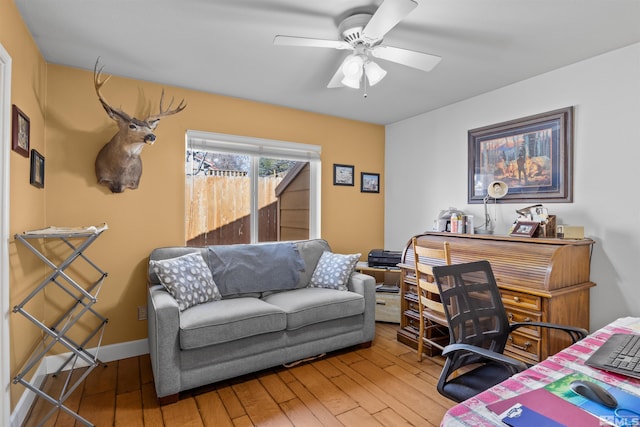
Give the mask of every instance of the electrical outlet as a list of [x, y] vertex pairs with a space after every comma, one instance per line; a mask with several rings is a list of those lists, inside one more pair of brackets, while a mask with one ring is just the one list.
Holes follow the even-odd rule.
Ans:
[[147, 307], [146, 305], [144, 306], [138, 306], [137, 309], [138, 316], [138, 320], [146, 320], [147, 318]]

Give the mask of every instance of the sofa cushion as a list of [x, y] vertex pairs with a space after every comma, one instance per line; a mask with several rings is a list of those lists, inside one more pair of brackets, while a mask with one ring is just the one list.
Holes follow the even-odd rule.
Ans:
[[305, 240], [296, 242], [299, 252], [303, 259], [305, 264], [305, 269], [300, 275], [300, 279], [296, 288], [303, 288], [308, 286], [312, 275], [320, 258], [325, 251], [331, 251], [330, 247], [326, 240], [320, 239], [314, 239], [310, 240]]
[[162, 284], [178, 303], [179, 309], [182, 311], [195, 305], [221, 299], [221, 295], [214, 281], [210, 270], [201, 255], [196, 252], [169, 259], [150, 261], [152, 269], [159, 279]]
[[180, 346], [183, 350], [199, 348], [231, 341], [260, 334], [284, 330], [286, 326], [286, 315], [282, 309], [256, 298], [246, 297], [219, 300], [193, 307], [180, 314]]
[[365, 307], [364, 297], [358, 293], [347, 291], [346, 292], [323, 288], [303, 288], [269, 295], [263, 298], [264, 301], [283, 310], [286, 314], [286, 329], [292, 330], [316, 323], [363, 314]]
[[352, 254], [350, 255], [336, 254], [326, 251], [324, 251], [317, 264], [313, 274], [310, 280], [309, 287], [316, 287], [343, 290], [347, 290], [347, 282], [354, 269], [357, 262], [360, 258], [361, 254]]

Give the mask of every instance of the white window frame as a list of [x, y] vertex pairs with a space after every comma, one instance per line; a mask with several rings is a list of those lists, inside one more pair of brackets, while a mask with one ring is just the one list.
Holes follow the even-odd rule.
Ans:
[[[185, 150], [200, 151], [211, 151], [245, 155], [251, 156], [252, 178], [252, 188], [257, 188], [258, 170], [258, 162], [254, 160], [259, 157], [272, 157], [280, 159], [309, 162], [310, 169], [309, 216], [309, 239], [320, 238], [321, 234], [321, 146], [308, 144], [228, 134], [191, 130], [186, 131]], [[256, 191], [252, 191], [251, 208], [251, 243], [257, 243], [258, 196]]]

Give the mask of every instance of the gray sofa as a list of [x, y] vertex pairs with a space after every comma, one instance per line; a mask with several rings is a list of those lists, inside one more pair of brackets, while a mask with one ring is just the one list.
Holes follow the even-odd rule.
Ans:
[[[354, 272], [348, 278], [347, 291], [308, 286], [318, 261], [325, 251], [331, 251], [326, 241], [318, 240], [272, 243], [271, 246], [288, 245], [296, 251], [303, 265], [296, 277], [298, 282], [277, 289], [273, 279], [279, 277], [290, 281], [286, 271], [281, 271], [276, 275], [269, 273], [289, 262], [275, 256], [256, 257], [243, 251], [263, 245], [241, 245], [198, 247], [166, 247], [153, 250], [149, 259], [148, 316], [149, 348], [157, 396], [161, 405], [177, 401], [180, 392], [200, 386], [355, 345], [369, 346], [375, 335], [375, 280], [370, 276]], [[153, 267], [155, 261], [166, 260], [199, 251], [209, 268], [221, 294], [221, 299], [198, 304], [181, 311], [176, 300], [162, 284]], [[241, 281], [234, 282], [224, 272], [238, 265], [245, 268]], [[271, 287], [266, 290], [260, 289], [261, 282], [269, 282]], [[216, 256], [216, 250], [222, 251], [221, 257]]]

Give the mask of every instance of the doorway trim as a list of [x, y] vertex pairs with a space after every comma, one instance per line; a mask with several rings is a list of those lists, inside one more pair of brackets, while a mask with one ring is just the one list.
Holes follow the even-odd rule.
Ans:
[[11, 129], [10, 125], [11, 97], [11, 78], [12, 58], [0, 43], [0, 179], [0, 305], [2, 312], [2, 322], [0, 322], [0, 377], [2, 388], [2, 394], [0, 412], [0, 425], [10, 426], [10, 389], [11, 385], [10, 374], [9, 303], [9, 220], [10, 160], [10, 148]]

